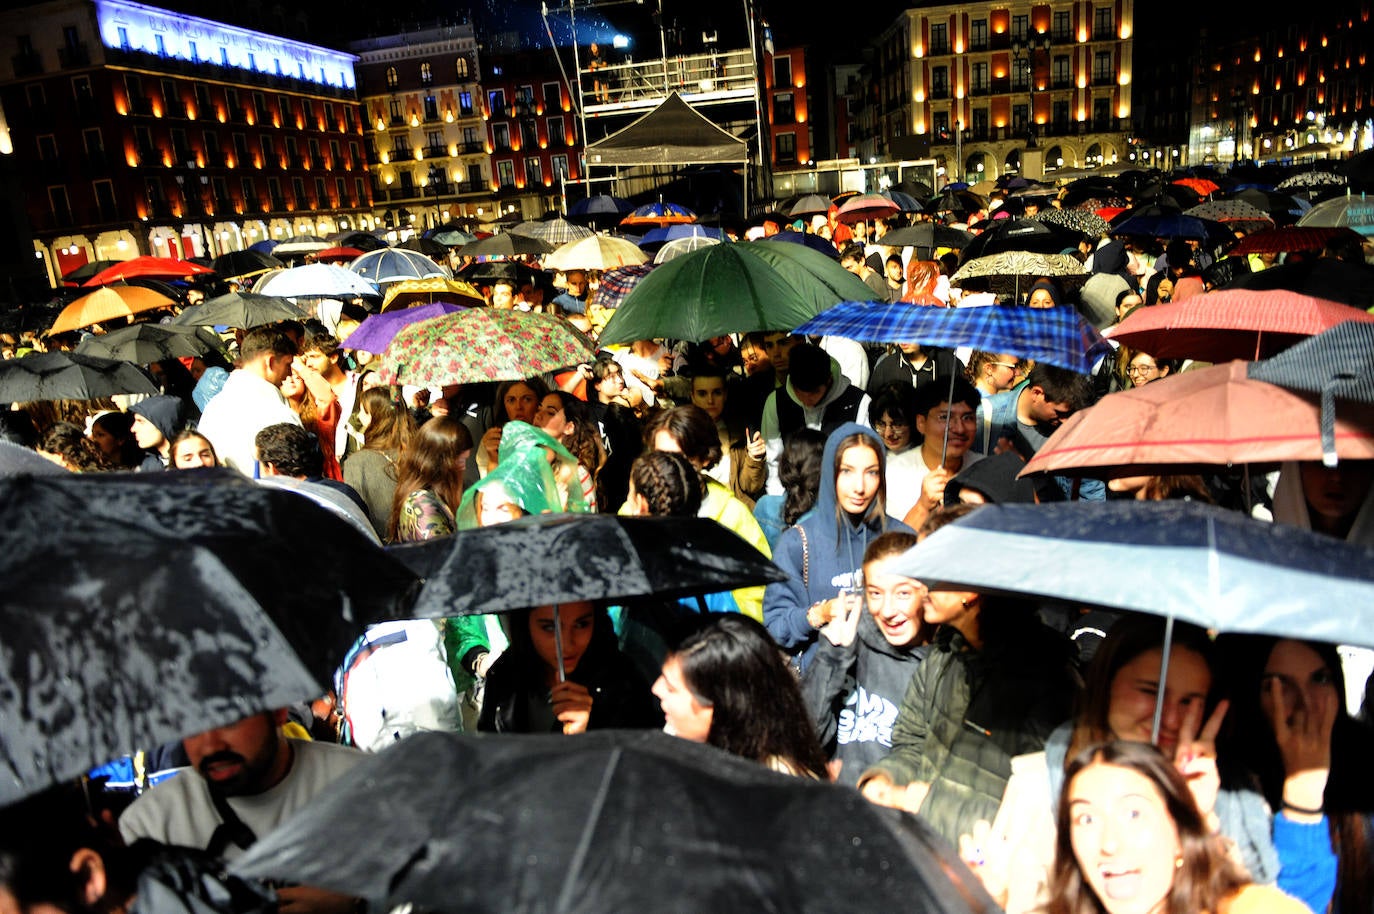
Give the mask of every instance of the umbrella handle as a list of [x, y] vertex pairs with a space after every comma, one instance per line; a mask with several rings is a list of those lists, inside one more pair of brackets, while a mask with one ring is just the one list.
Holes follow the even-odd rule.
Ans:
[[949, 435], [949, 416], [952, 412], [954, 391], [956, 374], [952, 370], [951, 375], [949, 392], [946, 400], [947, 410], [946, 414], [947, 416], [943, 436], [941, 455], [940, 468], [943, 469], [946, 461]]
[[1156, 700], [1156, 707], [1154, 712], [1151, 735], [1151, 743], [1157, 745], [1159, 736], [1165, 697], [1167, 678], [1173, 635], [1174, 619], [1172, 613], [1166, 617], [1165, 629], [1162, 648], [1162, 654]]
[[560, 607], [556, 602], [553, 606], [553, 615], [555, 642], [557, 657], [557, 675], [559, 684], [567, 681], [563, 657], [563, 642], [561, 628]]

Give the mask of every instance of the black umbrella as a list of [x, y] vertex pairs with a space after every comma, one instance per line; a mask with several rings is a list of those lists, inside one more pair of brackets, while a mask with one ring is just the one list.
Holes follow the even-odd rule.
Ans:
[[1045, 254], [1059, 254], [1067, 248], [1076, 248], [1082, 234], [1051, 223], [1027, 219], [994, 220], [992, 225], [976, 237], [963, 248], [961, 258], [963, 262], [995, 254], [1017, 251]]
[[452, 537], [387, 550], [427, 581], [410, 612], [415, 619], [505, 612], [579, 601], [619, 601], [646, 596], [672, 598], [732, 590], [786, 579], [786, 575], [744, 540], [712, 520], [697, 518], [637, 518], [600, 514], [535, 515], [505, 524], [457, 532]]
[[102, 335], [90, 337], [80, 343], [74, 351], [79, 354], [129, 362], [144, 366], [164, 359], [203, 356], [217, 349], [216, 345], [202, 336], [199, 328], [154, 324], [145, 322], [121, 328]]
[[267, 611], [299, 652], [307, 668], [321, 681], [327, 681], [344, 654], [369, 623], [405, 616], [417, 579], [350, 524], [298, 494], [259, 485], [232, 470], [203, 470], [150, 474], [76, 474], [42, 477], [18, 476], [0, 480], [0, 526], [8, 549], [17, 550], [32, 540], [44, 560], [32, 563], [16, 592], [23, 593], [35, 567], [60, 578], [64, 561], [75, 554], [49, 545], [55, 528], [99, 527], [119, 542], [124, 530], [142, 531], [208, 548]]
[[400, 243], [396, 247], [403, 249], [415, 251], [431, 257], [448, 257], [449, 247], [428, 237], [414, 236]]
[[352, 248], [366, 252], [382, 249], [388, 246], [386, 242], [373, 233], [359, 230], [341, 231], [330, 236], [326, 240], [331, 244], [337, 247]]
[[464, 245], [456, 250], [457, 254], [464, 257], [493, 256], [515, 257], [532, 255], [539, 256], [550, 253], [555, 250], [555, 246], [536, 238], [505, 232]]
[[128, 393], [156, 394], [160, 391], [142, 370], [128, 362], [66, 352], [31, 353], [19, 359], [0, 361], [0, 403], [7, 403], [40, 400], [87, 400]]
[[1365, 265], [1349, 263], [1335, 258], [1310, 258], [1297, 263], [1287, 263], [1257, 272], [1237, 277], [1227, 288], [1261, 290], [1285, 289], [1318, 298], [1339, 302], [1363, 309], [1374, 307], [1374, 268]]
[[62, 282], [78, 285], [82, 285], [96, 275], [109, 267], [123, 262], [118, 260], [96, 260], [85, 264], [65, 274], [61, 278]]
[[890, 230], [879, 239], [879, 243], [886, 246], [911, 246], [928, 250], [940, 247], [962, 249], [975, 238], [973, 233], [932, 222], [921, 222], [914, 225]]
[[246, 329], [283, 320], [303, 320], [308, 316], [304, 310], [285, 298], [241, 292], [231, 292], [187, 308], [170, 323], [175, 325], [208, 327], [213, 326], [224, 326]]
[[322, 694], [326, 680], [310, 675], [258, 599], [211, 550], [178, 538], [85, 515], [81, 507], [16, 524], [14, 498], [24, 496], [23, 480], [6, 480], [4, 549], [0, 549], [0, 573], [13, 584], [0, 592], [0, 622], [6, 633], [0, 645], [0, 804], [9, 803], [143, 746], [155, 745], [236, 721], [257, 711], [281, 707]]
[[212, 269], [223, 278], [231, 278], [248, 276], [274, 269], [282, 269], [287, 265], [281, 260], [268, 254], [253, 249], [228, 252], [214, 259], [211, 264]]
[[47, 459], [28, 447], [0, 438], [0, 476], [10, 476], [23, 473], [42, 475], [62, 475], [70, 472], [62, 466]]
[[851, 789], [775, 773], [758, 764], [658, 732], [603, 731], [574, 736], [474, 736], [420, 733], [355, 767], [301, 813], [266, 837], [232, 867], [240, 876], [287, 879], [365, 898], [379, 909], [409, 902], [418, 908], [446, 912], [674, 912], [848, 911], [994, 912], [996, 906], [950, 848], [916, 817], [871, 804]]

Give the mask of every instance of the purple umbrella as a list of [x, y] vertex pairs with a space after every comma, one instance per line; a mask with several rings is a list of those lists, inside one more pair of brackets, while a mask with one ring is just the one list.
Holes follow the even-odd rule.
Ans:
[[436, 317], [466, 309], [462, 306], [443, 302], [435, 302], [395, 311], [370, 315], [343, 342], [344, 348], [355, 349], [381, 354], [397, 333], [406, 327], [419, 321]]

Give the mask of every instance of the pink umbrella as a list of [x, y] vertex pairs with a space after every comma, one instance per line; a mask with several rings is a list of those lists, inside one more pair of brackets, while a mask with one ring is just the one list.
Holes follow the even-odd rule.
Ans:
[[846, 199], [838, 209], [837, 218], [842, 223], [851, 224], [857, 222], [891, 217], [901, 211], [900, 205], [879, 194], [861, 194]]

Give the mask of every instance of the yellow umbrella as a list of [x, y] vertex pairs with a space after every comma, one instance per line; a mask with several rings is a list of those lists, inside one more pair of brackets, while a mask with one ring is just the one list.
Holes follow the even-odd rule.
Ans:
[[132, 285], [106, 286], [71, 302], [60, 314], [48, 333], [59, 333], [77, 329], [117, 318], [130, 316], [137, 313], [173, 306], [174, 300], [147, 287]]
[[390, 284], [383, 299], [382, 312], [399, 310], [420, 302], [444, 301], [457, 304], [485, 305], [485, 299], [477, 289], [467, 282], [439, 277], [405, 280]]

